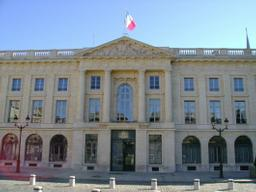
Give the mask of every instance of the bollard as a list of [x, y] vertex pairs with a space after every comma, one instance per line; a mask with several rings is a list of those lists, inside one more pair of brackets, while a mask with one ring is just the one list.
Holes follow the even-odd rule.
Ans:
[[116, 185], [114, 176], [113, 178], [112, 176], [109, 180], [109, 185], [110, 189], [115, 189]]
[[199, 190], [200, 188], [200, 179], [194, 179], [194, 190]]
[[75, 187], [75, 176], [70, 176], [69, 179], [69, 186], [71, 187]]
[[101, 192], [101, 190], [96, 188], [94, 190], [93, 188], [91, 192]]
[[234, 188], [234, 180], [232, 179], [228, 179], [228, 190], [233, 190]]
[[43, 190], [42, 186], [36, 186], [33, 188], [33, 192], [43, 192]]
[[157, 190], [157, 179], [151, 179], [151, 190]]
[[30, 175], [29, 184], [34, 186], [35, 184], [36, 186], [36, 175], [34, 174], [32, 174]]

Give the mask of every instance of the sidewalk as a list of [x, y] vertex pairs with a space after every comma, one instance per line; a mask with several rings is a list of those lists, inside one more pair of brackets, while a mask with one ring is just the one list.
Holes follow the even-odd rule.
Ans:
[[70, 169], [58, 168], [21, 168], [21, 173], [16, 173], [15, 168], [7, 169], [0, 166], [0, 179], [21, 180], [27, 180], [31, 174], [35, 174], [37, 176], [37, 180], [43, 181], [58, 182], [67, 182], [70, 176], [75, 176], [78, 183], [108, 183], [110, 177], [115, 177], [117, 183], [134, 184], [132, 183], [148, 184], [152, 178], [156, 178], [160, 184], [170, 184], [187, 183], [191, 184], [195, 178], [200, 179], [201, 183], [206, 183], [225, 182], [229, 179], [234, 179], [238, 182], [251, 182], [256, 183], [256, 180], [249, 179], [249, 174], [247, 171], [243, 172], [224, 172], [224, 178], [222, 179], [219, 178], [219, 172], [184, 172], [166, 173], [152, 172], [141, 173], [133, 172], [103, 172], [89, 171], [91, 172]]

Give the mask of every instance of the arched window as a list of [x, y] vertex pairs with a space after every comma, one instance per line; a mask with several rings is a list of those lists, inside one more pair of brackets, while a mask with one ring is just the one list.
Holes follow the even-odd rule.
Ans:
[[130, 85], [126, 84], [123, 84], [119, 86], [117, 92], [117, 121], [132, 121], [133, 119], [133, 93], [132, 88]]
[[199, 140], [196, 137], [192, 136], [188, 136], [183, 140], [182, 147], [182, 160], [183, 164], [190, 163], [201, 163], [201, 149]]
[[235, 162], [238, 163], [252, 163], [253, 159], [253, 155], [252, 146], [251, 140], [246, 136], [240, 136], [236, 139], [235, 144]]
[[209, 149], [209, 163], [219, 163], [221, 159], [223, 163], [227, 163], [227, 151], [226, 142], [224, 138], [219, 136], [215, 136], [211, 138], [208, 145]]
[[6, 135], [5, 135], [2, 141], [1, 158], [3, 160], [15, 160], [16, 158], [16, 152], [18, 149], [17, 150], [18, 145], [18, 141], [17, 136], [11, 133], [10, 133]]
[[26, 141], [25, 156], [25, 160], [30, 161], [41, 161], [42, 157], [42, 140], [40, 136], [36, 134], [33, 134], [29, 136]]
[[53, 136], [50, 142], [50, 150], [49, 161], [52, 162], [61, 161], [65, 161], [67, 156], [67, 139], [62, 135], [56, 135], [54, 136]]

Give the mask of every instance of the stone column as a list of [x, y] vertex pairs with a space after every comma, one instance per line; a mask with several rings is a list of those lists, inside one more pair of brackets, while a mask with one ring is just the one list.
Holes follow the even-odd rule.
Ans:
[[136, 132], [136, 162], [136, 172], [146, 172], [147, 170], [147, 136], [147, 131], [144, 129], [137, 129]]
[[[8, 88], [8, 77], [7, 75], [3, 75], [1, 78], [1, 88], [0, 101], [1, 99], [0, 106], [0, 122], [4, 122], [6, 121], [5, 118], [7, 115], [6, 115], [8, 112], [8, 109], [5, 108], [9, 105], [6, 103], [10, 102], [7, 100]], [[5, 113], [6, 111], [7, 113]]]
[[47, 83], [46, 87], [46, 91], [45, 106], [45, 118], [44, 122], [47, 123], [52, 123], [52, 121], [55, 117], [55, 114], [53, 114], [54, 108], [55, 108], [54, 103], [53, 97], [54, 93], [55, 78], [54, 74], [50, 74], [46, 76], [48, 77], [47, 78], [46, 83]]
[[[233, 167], [234, 169], [236, 163], [235, 162], [235, 147], [234, 142], [235, 144], [235, 138], [231, 137], [227, 138], [225, 138], [227, 145], [227, 164], [229, 167], [229, 169], [233, 170]], [[228, 132], [227, 134], [229, 134]]]
[[208, 146], [209, 142], [209, 138], [204, 135], [200, 138], [199, 138], [201, 141], [201, 171], [205, 171], [209, 170], [209, 151]]
[[255, 87], [255, 78], [252, 74], [248, 75], [248, 79], [247, 83], [248, 87], [246, 90], [248, 90], [249, 99], [248, 101], [248, 105], [246, 105], [247, 110], [247, 114], [246, 114], [248, 121], [247, 123], [250, 124], [256, 124], [256, 118], [255, 120], [256, 114], [256, 110], [255, 112], [256, 105], [255, 90], [254, 85]]
[[79, 78], [79, 87], [80, 91], [78, 95], [77, 110], [77, 121], [80, 122], [84, 122], [84, 116], [85, 100], [85, 72], [87, 71], [80, 71]]
[[103, 122], [109, 122], [110, 120], [110, 106], [111, 98], [110, 100], [111, 96], [111, 70], [107, 69], [105, 70], [104, 81], [104, 89], [103, 106]]
[[199, 99], [199, 116], [198, 121], [199, 119], [199, 124], [203, 125], [207, 124], [208, 120], [207, 122], [207, 107], [208, 107], [206, 99], [206, 81], [204, 76], [199, 76], [198, 79], [198, 83]]
[[139, 70], [138, 85], [138, 121], [141, 122], [145, 122], [145, 70]]
[[165, 73], [165, 116], [166, 114], [165, 119], [166, 122], [171, 122], [172, 120], [172, 112], [171, 114], [172, 106], [172, 100], [171, 83], [171, 72], [170, 70], [166, 70]]
[[230, 78], [231, 77], [227, 74], [225, 74], [223, 79], [224, 81], [224, 87], [223, 92], [225, 92], [224, 101], [224, 115], [223, 119], [228, 118], [229, 122], [229, 124], [233, 124], [234, 122], [232, 112], [233, 114], [232, 108], [233, 110], [232, 104], [232, 100], [231, 98], [232, 92]]
[[21, 112], [20, 119], [21, 121], [25, 121], [25, 120], [27, 116], [27, 115], [31, 115], [28, 113], [30, 113], [32, 109], [28, 108], [30, 107], [30, 97], [31, 79], [31, 75], [26, 75], [24, 79], [24, 82], [22, 82], [22, 87], [23, 97], [21, 109], [22, 109]]

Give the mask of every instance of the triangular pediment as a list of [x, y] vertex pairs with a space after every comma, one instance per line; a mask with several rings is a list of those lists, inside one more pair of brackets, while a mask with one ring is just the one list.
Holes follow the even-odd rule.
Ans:
[[78, 53], [76, 56], [86, 58], [148, 58], [162, 58], [171, 57], [170, 53], [163, 49], [149, 45], [125, 36], [115, 40], [96, 47], [94, 48], [84, 50]]

